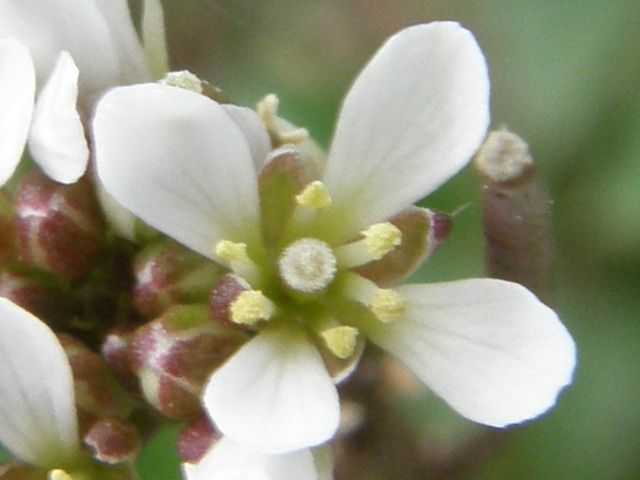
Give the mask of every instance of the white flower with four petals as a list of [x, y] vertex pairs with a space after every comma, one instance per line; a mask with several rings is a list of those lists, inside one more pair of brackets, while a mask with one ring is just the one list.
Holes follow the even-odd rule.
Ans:
[[265, 241], [262, 231], [259, 173], [269, 148], [266, 136], [248, 110], [222, 105], [193, 92], [156, 84], [117, 88], [109, 92], [98, 105], [94, 125], [98, 175], [109, 193], [120, 203], [150, 225], [210, 259], [224, 264], [251, 285], [250, 295], [232, 305], [233, 321], [250, 324], [257, 334], [212, 375], [202, 397], [211, 419], [229, 440], [255, 452], [279, 455], [323, 444], [335, 434], [339, 419], [338, 394], [318, 348], [322, 344], [338, 356], [356, 355], [352, 341], [363, 336], [397, 357], [437, 394], [464, 416], [479, 423], [500, 427], [533, 418], [552, 407], [560, 390], [571, 382], [575, 361], [575, 343], [554, 312], [521, 285], [493, 279], [473, 279], [446, 283], [406, 285], [393, 290], [383, 289], [353, 271], [368, 260], [359, 234], [369, 226], [389, 225], [385, 222], [437, 188], [465, 166], [482, 141], [489, 123], [489, 81], [484, 58], [473, 36], [454, 22], [440, 22], [407, 28], [388, 40], [357, 78], [342, 106], [325, 170], [302, 192], [279, 241]]

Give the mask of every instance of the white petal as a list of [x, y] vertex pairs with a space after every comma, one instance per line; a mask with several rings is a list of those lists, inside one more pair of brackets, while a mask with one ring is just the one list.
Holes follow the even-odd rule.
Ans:
[[133, 242], [136, 240], [136, 217], [129, 211], [123, 207], [106, 191], [99, 178], [96, 178], [95, 185], [95, 189], [98, 201], [102, 209], [109, 226], [114, 229], [117, 234]]
[[69, 51], [82, 73], [80, 79], [81, 97], [91, 98], [107, 87], [117, 84], [120, 76], [117, 52], [114, 47], [109, 26], [93, 0], [82, 1], [72, 0], [5, 0], [0, 2], [0, 36], [12, 37], [24, 43], [29, 49], [33, 57], [38, 78], [41, 82], [48, 77], [61, 51]]
[[230, 116], [241, 130], [245, 136], [249, 145], [256, 170], [259, 172], [271, 148], [271, 141], [267, 132], [255, 111], [248, 108], [227, 104], [222, 105], [228, 115]]
[[183, 468], [187, 480], [320, 480], [314, 462], [314, 457], [309, 449], [305, 449], [283, 454], [270, 455], [257, 452], [235, 442], [228, 437], [224, 437], [218, 442], [214, 446], [197, 465], [184, 464]]
[[[142, 82], [149, 79], [149, 74], [143, 48], [140, 42], [131, 19], [127, 0], [94, 0], [97, 7], [109, 27], [108, 36], [117, 57], [118, 65], [118, 77], [115, 84], [121, 85]], [[158, 26], [164, 34], [162, 23]], [[158, 6], [162, 17], [162, 9]], [[145, 2], [145, 12], [146, 6], [149, 2]]]
[[98, 104], [93, 125], [98, 176], [106, 189], [116, 201], [152, 226], [206, 256], [213, 258], [215, 244], [222, 239], [251, 242], [258, 238], [258, 204], [256, 175], [247, 143], [241, 131], [218, 104], [201, 95], [182, 89], [156, 84], [146, 84], [110, 90]]
[[242, 348], [224, 365], [212, 375], [203, 397], [205, 406], [211, 418], [224, 434], [249, 447], [267, 453], [281, 453], [317, 445], [329, 439], [335, 432], [339, 419], [339, 406], [337, 392], [317, 350], [304, 332], [280, 328], [267, 328]]
[[428, 386], [462, 415], [477, 422], [498, 427], [520, 422], [537, 416], [553, 406], [561, 389], [571, 382], [576, 359], [575, 345], [571, 337], [554, 312], [542, 303], [530, 292], [518, 284], [492, 279], [474, 279], [462, 281], [429, 285], [410, 285], [398, 290], [408, 299], [409, 311], [406, 317], [385, 325], [380, 325], [367, 332], [372, 341], [396, 356]]
[[47, 82], [42, 89], [36, 103], [29, 139], [29, 148], [32, 156], [48, 176], [59, 182], [67, 184], [73, 183], [84, 174], [88, 162], [89, 152], [82, 122], [76, 107], [78, 91], [78, 69], [68, 52], [62, 52]]
[[35, 88], [35, 76], [33, 64], [28, 49], [21, 44], [12, 40], [0, 39], [0, 188], [12, 176], [23, 152], [32, 116]]
[[345, 100], [340, 113], [324, 179], [336, 205], [359, 212], [361, 225], [354, 225], [355, 230], [389, 217], [433, 191], [462, 168], [479, 146], [489, 124], [489, 83], [485, 60], [472, 34], [454, 22], [437, 22], [407, 28], [393, 36], [383, 45], [356, 80]]
[[72, 375], [65, 353], [54, 334], [43, 322], [6, 299], [0, 298], [0, 366], [0, 432], [0, 441], [20, 459], [32, 464], [47, 467], [63, 464], [74, 456], [79, 449], [77, 423]]

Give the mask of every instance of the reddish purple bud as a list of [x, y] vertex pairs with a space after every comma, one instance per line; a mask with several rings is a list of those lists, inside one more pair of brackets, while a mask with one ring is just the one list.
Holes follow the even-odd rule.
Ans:
[[209, 304], [215, 320], [225, 327], [229, 328], [246, 330], [249, 326], [239, 325], [231, 320], [230, 308], [233, 303], [241, 293], [251, 289], [251, 286], [242, 278], [234, 274], [226, 274], [211, 293], [209, 300]]
[[145, 248], [136, 258], [134, 264], [134, 303], [137, 310], [147, 318], [153, 318], [162, 314], [171, 305], [205, 302], [211, 290], [217, 283], [223, 271], [220, 266], [174, 242], [168, 241], [162, 241]]
[[7, 298], [49, 324], [55, 326], [67, 321], [73, 314], [74, 306], [66, 294], [55, 286], [40, 279], [22, 274], [7, 271], [0, 273], [0, 297]]
[[131, 365], [131, 346], [135, 330], [133, 327], [118, 326], [111, 330], [105, 337], [101, 347], [101, 352], [102, 356], [120, 382], [130, 392], [137, 394], [139, 391], [138, 379]]
[[242, 333], [224, 328], [212, 321], [210, 312], [206, 305], [181, 305], [172, 307], [164, 313], [162, 317], [147, 324], [136, 331], [132, 345], [132, 365], [138, 376], [145, 398], [167, 417], [176, 420], [193, 418], [201, 412], [199, 396], [203, 387], [211, 372], [228, 358], [246, 338]]
[[112, 465], [135, 460], [141, 449], [142, 443], [139, 432], [132, 424], [113, 418], [98, 419], [89, 429], [85, 434], [83, 439], [86, 446], [90, 448], [94, 456], [98, 461]]
[[40, 173], [32, 172], [23, 179], [16, 196], [15, 206], [19, 248], [22, 259], [31, 265], [68, 278], [75, 278], [85, 275], [93, 266], [100, 247], [103, 231], [103, 223], [95, 197], [87, 180], [81, 180], [72, 185], [61, 185], [50, 180]]
[[74, 379], [76, 401], [80, 410], [97, 417], [127, 418], [133, 409], [134, 401], [119, 383], [107, 364], [101, 356], [91, 351], [79, 341], [68, 335], [59, 335], [60, 341], [68, 356]]
[[202, 415], [188, 424], [180, 433], [177, 442], [177, 446], [178, 452], [183, 462], [194, 463], [198, 463], [209, 450], [217, 440], [221, 439], [221, 434], [215, 430], [212, 424], [206, 415]]

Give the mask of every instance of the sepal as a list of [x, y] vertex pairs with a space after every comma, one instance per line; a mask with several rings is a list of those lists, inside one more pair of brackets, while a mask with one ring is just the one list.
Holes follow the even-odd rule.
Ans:
[[138, 329], [135, 334], [132, 346], [132, 365], [139, 378], [145, 398], [164, 415], [175, 420], [189, 419], [199, 414], [201, 410], [199, 397], [201, 390], [212, 371], [226, 360], [238, 347], [246, 336], [238, 332], [225, 329], [213, 321], [207, 305], [181, 305], [170, 308], [159, 318]]
[[76, 278], [86, 275], [94, 265], [101, 246], [104, 226], [95, 197], [88, 182], [83, 181], [67, 186], [50, 181], [44, 175], [33, 171], [22, 180], [15, 201], [16, 218], [19, 240], [19, 248], [22, 260], [33, 266], [67, 278]]

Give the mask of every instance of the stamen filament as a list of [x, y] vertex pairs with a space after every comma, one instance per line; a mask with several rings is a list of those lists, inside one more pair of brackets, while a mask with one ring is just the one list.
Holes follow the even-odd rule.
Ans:
[[336, 255], [340, 268], [347, 269], [364, 265], [373, 261], [381, 259], [402, 243], [402, 232], [393, 224], [387, 222], [373, 225], [361, 233], [365, 238], [336, 248]]
[[255, 285], [258, 283], [260, 276], [260, 270], [258, 266], [249, 256], [247, 252], [247, 244], [222, 240], [215, 246], [215, 252], [221, 261], [225, 263], [227, 267], [239, 276], [247, 280], [250, 284]]
[[310, 225], [315, 219], [318, 212], [332, 205], [332, 199], [327, 189], [321, 181], [313, 181], [305, 187], [303, 191], [295, 197], [297, 205], [293, 215], [291, 223], [298, 226], [303, 227]]
[[278, 126], [278, 119], [277, 114], [279, 103], [279, 98], [274, 94], [268, 94], [256, 105], [256, 111], [260, 119], [268, 131], [276, 140], [278, 146], [286, 144], [291, 144], [296, 145], [308, 139], [309, 135], [307, 130], [303, 128], [295, 128], [285, 132]]
[[347, 297], [364, 305], [370, 308], [372, 312], [382, 323], [388, 323], [405, 313], [406, 309], [406, 300], [402, 295], [391, 289], [384, 289], [380, 288], [372, 281], [353, 273], [346, 273], [343, 278], [343, 291]]

